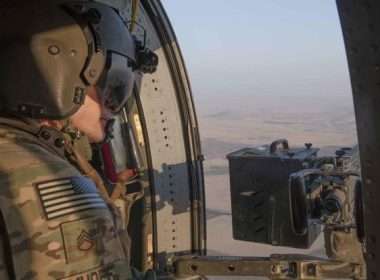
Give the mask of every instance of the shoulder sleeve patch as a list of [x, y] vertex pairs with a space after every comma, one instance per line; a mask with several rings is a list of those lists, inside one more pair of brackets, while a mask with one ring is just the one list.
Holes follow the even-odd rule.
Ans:
[[52, 219], [57, 217], [74, 213], [86, 210], [107, 208], [106, 204], [101, 195], [98, 191], [94, 182], [90, 178], [79, 176], [71, 177], [50, 181], [35, 183], [36, 189], [42, 205], [44, 214], [47, 219]]

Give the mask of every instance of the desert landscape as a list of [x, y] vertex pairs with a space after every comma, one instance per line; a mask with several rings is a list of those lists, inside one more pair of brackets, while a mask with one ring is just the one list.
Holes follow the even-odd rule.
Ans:
[[[327, 98], [323, 97], [305, 98], [300, 97], [272, 98], [252, 98], [248, 100], [232, 99], [228, 101], [221, 99], [209, 100], [205, 97], [195, 98], [202, 143], [202, 149], [206, 159], [204, 163], [206, 196], [207, 219], [208, 255], [268, 256], [274, 253], [291, 253], [308, 254], [321, 257], [325, 256], [323, 236], [322, 233], [309, 250], [302, 250], [234, 240], [232, 236], [231, 211], [227, 154], [245, 147], [257, 147], [264, 144], [269, 144], [274, 140], [281, 138], [288, 139], [290, 147], [302, 147], [306, 141], [313, 143], [313, 147], [320, 147], [320, 155], [332, 155], [338, 147], [351, 146], [357, 143], [356, 128], [353, 107], [351, 99], [335, 96]], [[213, 277], [209, 279], [229, 279], [229, 277]]]

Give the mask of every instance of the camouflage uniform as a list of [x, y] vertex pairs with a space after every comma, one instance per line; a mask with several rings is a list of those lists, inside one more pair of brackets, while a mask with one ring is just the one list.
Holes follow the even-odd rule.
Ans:
[[[50, 149], [51, 145], [45, 145], [47, 141], [52, 142], [60, 132], [54, 129], [45, 127], [49, 133], [49, 139], [43, 139], [14, 127], [8, 125], [0, 124], [0, 202], [1, 212], [0, 267], [0, 279], [13, 279], [13, 273], [16, 279], [71, 279], [79, 280], [84, 279], [130, 279], [131, 275], [126, 249], [119, 227], [114, 225], [114, 219], [108, 206], [100, 196], [93, 182], [84, 176], [63, 158], [60, 149]], [[76, 206], [69, 204], [87, 196], [91, 198]], [[64, 193], [71, 188], [75, 188], [72, 201]], [[61, 191], [55, 199], [50, 198]]]

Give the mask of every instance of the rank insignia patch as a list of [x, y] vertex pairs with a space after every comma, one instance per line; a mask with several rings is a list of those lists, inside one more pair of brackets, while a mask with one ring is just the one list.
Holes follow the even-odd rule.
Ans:
[[46, 218], [51, 219], [61, 216], [70, 214], [81, 211], [93, 209], [102, 209], [107, 207], [103, 199], [97, 189], [93, 181], [86, 177], [81, 177], [72, 177], [53, 181], [38, 183], [36, 185], [37, 191], [39, 195]]
[[82, 251], [86, 251], [90, 249], [94, 246], [94, 242], [93, 238], [86, 230], [82, 230], [82, 231], [78, 237], [77, 240], [77, 245], [78, 249]]
[[112, 222], [106, 217], [91, 217], [64, 223], [61, 224], [61, 229], [67, 264], [85, 261], [96, 263], [102, 258], [105, 253], [105, 238], [103, 230], [103, 226], [105, 222]]

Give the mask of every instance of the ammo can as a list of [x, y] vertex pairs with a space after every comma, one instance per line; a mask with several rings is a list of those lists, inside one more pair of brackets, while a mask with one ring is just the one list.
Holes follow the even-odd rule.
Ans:
[[318, 148], [311, 148], [311, 144], [303, 148], [290, 149], [287, 140], [281, 139], [260, 148], [244, 148], [227, 155], [229, 161], [230, 183], [232, 213], [233, 235], [234, 239], [296, 248], [309, 248], [320, 233], [320, 225], [310, 224], [305, 235], [296, 235], [291, 227], [289, 192], [289, 175], [300, 170], [307, 168], [307, 160], [317, 156]]

